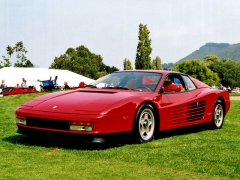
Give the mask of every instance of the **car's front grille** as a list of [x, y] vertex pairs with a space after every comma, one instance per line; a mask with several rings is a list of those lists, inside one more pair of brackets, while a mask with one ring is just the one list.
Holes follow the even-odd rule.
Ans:
[[54, 129], [63, 130], [69, 130], [69, 125], [68, 121], [61, 120], [57, 120], [43, 119], [39, 118], [27, 117], [26, 122], [27, 120], [27, 126], [30, 126], [42, 128]]

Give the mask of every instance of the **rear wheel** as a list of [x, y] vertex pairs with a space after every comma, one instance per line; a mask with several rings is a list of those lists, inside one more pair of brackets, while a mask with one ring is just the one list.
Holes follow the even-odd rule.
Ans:
[[154, 136], [155, 130], [156, 121], [155, 119], [154, 110], [152, 106], [148, 104], [144, 104], [138, 109], [137, 113], [135, 117], [134, 130], [134, 135], [136, 140], [141, 143], [143, 142], [147, 142], [152, 140]]
[[212, 127], [215, 129], [220, 129], [222, 127], [224, 119], [224, 110], [222, 102], [223, 101], [217, 100], [215, 105], [214, 107], [212, 121]]

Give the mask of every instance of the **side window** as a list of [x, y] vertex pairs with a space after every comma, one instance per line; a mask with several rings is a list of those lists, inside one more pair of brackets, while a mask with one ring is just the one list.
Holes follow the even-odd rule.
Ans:
[[182, 76], [185, 82], [187, 90], [192, 90], [196, 89], [196, 87], [194, 83], [192, 82], [190, 78], [186, 76]]
[[179, 75], [173, 74], [171, 74], [167, 76], [163, 84], [163, 92], [166, 93], [171, 93], [182, 92], [186, 91], [185, 84], [181, 76]]

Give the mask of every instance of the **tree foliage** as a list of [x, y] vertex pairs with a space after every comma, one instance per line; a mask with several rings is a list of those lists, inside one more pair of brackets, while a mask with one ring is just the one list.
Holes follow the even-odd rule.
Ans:
[[201, 81], [211, 86], [214, 85], [218, 85], [219, 83], [219, 78], [217, 73], [215, 73], [208, 68], [206, 64], [203, 61], [196, 59], [192, 60], [186, 60], [182, 62], [175, 64], [175, 66], [173, 68], [174, 71], [178, 71], [183, 73], [188, 74], [193, 77], [200, 80]]
[[14, 67], [23, 67], [26, 63], [28, 59], [27, 58], [25, 55], [27, 52], [26, 48], [23, 46], [23, 42], [21, 40], [19, 43], [18, 41], [15, 45], [14, 49], [16, 53], [17, 62], [14, 64]]
[[130, 60], [126, 58], [125, 58], [123, 62], [124, 71], [125, 70], [133, 70], [133, 68]]
[[0, 68], [6, 67], [10, 67], [11, 65], [11, 63], [9, 59], [8, 58], [4, 58], [6, 57], [4, 56], [3, 55], [4, 61], [1, 61], [0, 64]]
[[96, 76], [98, 78], [103, 76], [104, 75], [109, 74], [115, 71], [119, 71], [119, 69], [114, 66], [110, 67], [111, 66], [106, 65], [103, 63], [102, 62], [102, 67], [100, 67], [100, 72], [98, 72], [99, 74], [100, 75]]
[[155, 70], [162, 70], [162, 66], [160, 57], [156, 56], [156, 59], [153, 59], [152, 62], [152, 69]]
[[208, 55], [204, 57], [204, 62], [206, 63], [207, 67], [208, 65], [213, 63], [219, 61], [219, 58], [215, 55]]
[[162, 66], [163, 69], [166, 70], [172, 70], [172, 69], [174, 65], [174, 63], [163, 63]]
[[147, 25], [140, 24], [139, 27], [139, 32], [138, 37], [139, 41], [137, 46], [137, 50], [135, 62], [135, 69], [151, 69], [151, 59], [150, 55], [152, 51], [151, 44], [151, 39], [149, 37], [150, 32], [149, 31], [147, 28]]
[[113, 67], [106, 66], [102, 61], [102, 57], [93, 53], [90, 52], [88, 48], [87, 48], [82, 45], [83, 46], [79, 46], [76, 48], [68, 48], [65, 54], [60, 55], [59, 57], [55, 57], [54, 61], [49, 68], [54, 69], [62, 69], [69, 70], [78, 74], [94, 79], [96, 79], [106, 74], [111, 73], [118, 70], [117, 68], [113, 66]]
[[8, 56], [9, 57], [3, 56], [5, 55], [2, 56], [4, 60], [5, 61], [1, 61], [0, 64], [0, 68], [5, 67], [10, 67], [11, 65], [10, 59], [14, 52], [14, 48], [9, 45], [6, 47], [6, 49]]
[[207, 63], [208, 68], [212, 70], [213, 72], [217, 73], [220, 79], [220, 83], [224, 86], [227, 87], [229, 86], [233, 88], [234, 87], [238, 87], [240, 84], [240, 63], [230, 59], [224, 58], [220, 59], [216, 56], [205, 56], [204, 58], [204, 62], [208, 62]]
[[1, 67], [9, 67], [13, 64], [10, 61], [10, 59], [15, 52], [16, 54], [16, 63], [14, 63], [14, 67], [34, 67], [34, 66], [31, 62], [31, 61], [27, 59], [26, 55], [27, 51], [25, 47], [24, 46], [22, 41], [20, 41], [16, 43], [15, 46], [11, 47], [9, 44], [6, 49], [7, 53], [8, 56], [2, 56], [4, 60], [5, 61], [1, 61], [0, 66]]

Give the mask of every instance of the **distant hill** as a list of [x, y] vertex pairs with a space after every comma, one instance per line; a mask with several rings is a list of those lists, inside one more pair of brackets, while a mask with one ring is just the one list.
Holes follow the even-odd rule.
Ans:
[[240, 43], [231, 45], [227, 43], [206, 43], [205, 45], [200, 47], [200, 49], [195, 51], [189, 55], [184, 58], [181, 59], [177, 62], [180, 62], [189, 59], [198, 59], [203, 60], [205, 56], [210, 55], [215, 55], [219, 58], [229, 58], [238, 62], [240, 62]]

